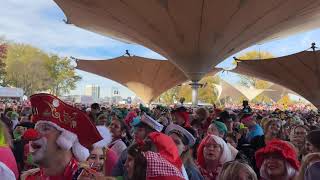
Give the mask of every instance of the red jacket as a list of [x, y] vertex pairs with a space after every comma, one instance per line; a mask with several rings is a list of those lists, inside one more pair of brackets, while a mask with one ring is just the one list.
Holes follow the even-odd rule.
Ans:
[[67, 166], [66, 167], [64, 173], [56, 176], [46, 176], [44, 173], [42, 168], [37, 172], [33, 174], [29, 175], [27, 175], [26, 180], [46, 180], [50, 178], [50, 180], [71, 180], [75, 178], [80, 174], [79, 169], [78, 163], [75, 159], [71, 159], [71, 160]]

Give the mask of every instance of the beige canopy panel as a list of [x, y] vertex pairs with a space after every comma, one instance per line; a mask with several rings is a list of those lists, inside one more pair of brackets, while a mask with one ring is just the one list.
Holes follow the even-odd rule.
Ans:
[[250, 101], [251, 101], [258, 96], [263, 92], [266, 90], [264, 89], [257, 89], [253, 87], [248, 88], [248, 87], [243, 86], [239, 85], [234, 85], [235, 88], [239, 91]]
[[275, 83], [283, 86], [297, 93], [305, 98], [315, 105], [318, 109], [320, 106], [320, 56], [320, 51], [303, 51], [298, 53], [287, 56], [276, 58], [261, 60], [250, 60], [240, 61], [237, 66], [232, 72], [246, 75], [255, 77]]
[[152, 100], [157, 97], [162, 93], [176, 85], [180, 84], [187, 80], [186, 76], [177, 68], [168, 61], [164, 60], [157, 60], [134, 56], [130, 57], [123, 56], [108, 60], [77, 60], [77, 69], [78, 69], [96, 74], [118, 82], [131, 90], [145, 102], [148, 103]]
[[198, 81], [217, 64], [233, 54], [258, 42], [284, 36], [319, 26], [320, 0], [218, 0], [120, 0], [53, 0], [61, 7], [68, 19], [68, 22], [85, 29], [108, 36], [140, 44], [162, 55], [176, 65], [186, 74], [188, 78], [194, 81]]
[[297, 95], [296, 93], [280, 85], [276, 84], [272, 84], [271, 86], [261, 93], [261, 95], [269, 97], [273, 102], [278, 102], [282, 97], [286, 95], [291, 94]]
[[224, 80], [222, 78], [220, 81], [220, 84], [217, 84], [216, 87], [218, 90], [218, 99], [224, 99], [229, 97], [230, 98], [233, 100], [236, 100], [243, 96], [244, 96], [240, 91], [233, 86]]
[[[220, 84], [222, 92], [220, 93], [222, 98], [230, 96], [232, 99], [238, 99], [242, 96], [243, 96], [250, 101], [251, 101], [256, 97], [266, 90], [264, 89], [249, 88], [241, 85], [234, 84], [230, 84], [227, 82], [223, 80], [221, 80], [221, 84]], [[220, 89], [219, 86], [218, 89]]]

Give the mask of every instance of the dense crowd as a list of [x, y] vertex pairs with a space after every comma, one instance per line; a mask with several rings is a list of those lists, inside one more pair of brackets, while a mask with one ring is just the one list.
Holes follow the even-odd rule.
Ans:
[[[97, 102], [88, 107], [78, 104], [72, 106], [65, 104], [53, 96], [43, 95], [50, 100], [43, 101], [36, 96], [30, 103], [16, 103], [7, 104], [1, 109], [0, 154], [0, 177], [13, 177], [17, 179], [118, 179], [132, 180], [157, 179], [222, 180], [303, 180], [320, 179], [320, 113], [306, 107], [292, 108], [288, 110], [281, 110], [277, 108], [265, 108], [255, 105], [250, 106], [248, 102], [244, 101], [242, 106], [230, 106], [225, 108], [211, 107], [186, 107], [182, 105], [168, 106], [159, 105], [148, 108], [142, 105], [136, 107], [130, 106], [101, 106]], [[69, 144], [70, 137], [65, 129], [69, 130], [77, 135]], [[88, 156], [77, 148], [88, 148]], [[70, 114], [82, 115], [74, 119]], [[101, 141], [96, 141], [97, 137], [103, 137]], [[84, 119], [89, 119], [90, 123], [86, 123]], [[64, 126], [70, 122], [70, 126]]]

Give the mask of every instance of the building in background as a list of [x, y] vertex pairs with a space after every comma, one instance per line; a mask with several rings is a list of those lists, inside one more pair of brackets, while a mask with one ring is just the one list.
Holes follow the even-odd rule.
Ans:
[[60, 96], [59, 98], [65, 102], [72, 104], [75, 103], [82, 104], [88, 106], [90, 106], [94, 101], [92, 97], [92, 96], [75, 95], [68, 95], [66, 96]]
[[98, 102], [100, 97], [100, 86], [96, 85], [86, 85], [85, 88], [85, 94], [86, 96], [90, 96], [95, 100], [93, 101]]
[[111, 97], [111, 104], [119, 104], [121, 100], [122, 101], [123, 100], [121, 96], [115, 96]]
[[111, 90], [111, 97], [118, 96], [120, 96], [120, 92], [118, 87], [112, 87]]

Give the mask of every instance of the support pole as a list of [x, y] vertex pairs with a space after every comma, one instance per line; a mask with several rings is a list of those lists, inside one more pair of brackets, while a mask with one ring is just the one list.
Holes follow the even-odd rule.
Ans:
[[192, 104], [193, 106], [197, 106], [198, 104], [198, 90], [200, 86], [201, 88], [201, 84], [197, 81], [193, 81], [190, 85], [191, 85], [192, 91]]

